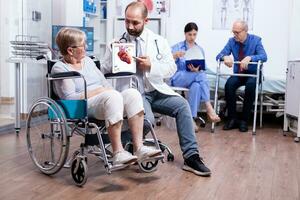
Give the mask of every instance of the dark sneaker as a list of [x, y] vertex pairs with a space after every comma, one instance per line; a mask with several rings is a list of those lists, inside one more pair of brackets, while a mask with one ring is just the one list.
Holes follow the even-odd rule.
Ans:
[[203, 158], [200, 158], [198, 154], [195, 154], [189, 157], [190, 158], [185, 159], [184, 164], [182, 168], [184, 170], [189, 171], [197, 175], [202, 176], [210, 176], [211, 174], [211, 173], [210, 169], [206, 167], [202, 159]]

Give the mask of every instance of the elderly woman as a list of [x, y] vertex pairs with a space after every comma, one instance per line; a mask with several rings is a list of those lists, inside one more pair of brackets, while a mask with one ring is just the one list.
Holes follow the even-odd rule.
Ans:
[[[184, 29], [185, 36], [185, 40], [176, 44], [172, 48], [172, 53], [177, 65], [177, 71], [171, 79], [171, 84], [172, 86], [188, 88], [189, 90], [188, 100], [194, 120], [197, 118], [197, 113], [200, 103], [204, 101], [207, 112], [208, 119], [213, 122], [219, 122], [220, 120], [219, 116], [215, 112], [210, 102], [210, 97], [209, 84], [207, 79], [206, 74], [203, 70], [201, 70], [200, 66], [194, 66], [191, 64], [188, 66], [189, 70], [187, 70], [186, 65], [186, 61], [184, 57], [186, 51], [193, 47], [198, 47], [202, 53], [202, 57], [204, 58], [204, 52], [202, 48], [195, 42], [197, 35], [198, 31], [198, 27], [195, 23], [191, 22], [186, 25]], [[195, 126], [195, 129], [198, 130], [198, 126]]]
[[[155, 156], [159, 154], [160, 150], [149, 147], [143, 145], [142, 136], [143, 138], [143, 129], [144, 111], [142, 98], [139, 92], [134, 89], [127, 89], [120, 93], [112, 88], [103, 75], [96, 67], [93, 61], [85, 55], [86, 51], [86, 38], [85, 33], [80, 30], [72, 28], [63, 28], [58, 33], [56, 37], [56, 42], [63, 57], [63, 59], [55, 64], [51, 72], [55, 73], [72, 71], [76, 71], [83, 75], [86, 81], [87, 85], [88, 111], [88, 116], [101, 120], [105, 120], [106, 125], [113, 150], [113, 164], [129, 164], [133, 163], [137, 160], [141, 160], [147, 157]], [[55, 81], [54, 84], [54, 92], [62, 99], [82, 99], [84, 96], [84, 85], [82, 79], [65, 79], [67, 80]], [[121, 141], [121, 129], [123, 117], [125, 114], [128, 118], [128, 123], [132, 133], [134, 151], [134, 155], [124, 150]]]

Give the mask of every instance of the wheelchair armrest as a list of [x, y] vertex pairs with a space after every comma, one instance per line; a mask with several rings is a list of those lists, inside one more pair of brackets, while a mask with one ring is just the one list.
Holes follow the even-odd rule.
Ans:
[[126, 79], [129, 80], [129, 87], [139, 88], [138, 78], [135, 73], [127, 72], [121, 72], [117, 73], [109, 73], [104, 75], [106, 79], [114, 81], [112, 83], [112, 84], [115, 89], [116, 87], [116, 83], [115, 81], [122, 79], [122, 80]]
[[[47, 78], [49, 82], [52, 81], [67, 79], [76, 79], [81, 78], [83, 80], [84, 84], [84, 98], [86, 101], [87, 97], [87, 86], [85, 78], [78, 72], [74, 71], [70, 71], [68, 72], [61, 72], [57, 73], [47, 74]], [[51, 84], [50, 87], [52, 87]]]
[[136, 74], [129, 72], [120, 72], [118, 73], [108, 73], [104, 75], [106, 79], [107, 78], [120, 78], [133, 76]]
[[52, 78], [64, 78], [77, 77], [81, 77], [81, 74], [78, 72], [74, 71], [70, 71], [68, 72], [64, 72], [49, 74], [49, 77]]

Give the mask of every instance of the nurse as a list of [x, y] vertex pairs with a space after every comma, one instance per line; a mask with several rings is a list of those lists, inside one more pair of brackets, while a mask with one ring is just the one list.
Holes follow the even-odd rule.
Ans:
[[[210, 98], [209, 83], [205, 71], [200, 69], [206, 66], [194, 66], [191, 64], [186, 67], [186, 61], [184, 57], [186, 51], [191, 48], [199, 48], [202, 55], [201, 57], [205, 59], [204, 51], [202, 47], [198, 45], [195, 41], [198, 33], [198, 28], [196, 24], [192, 22], [185, 25], [184, 31], [185, 35], [185, 40], [176, 44], [172, 47], [172, 51], [177, 67], [177, 71], [171, 79], [171, 85], [177, 87], [181, 87], [188, 88], [189, 90], [188, 100], [193, 117], [196, 125], [197, 116], [197, 112], [201, 102], [204, 102], [207, 112], [208, 119], [212, 122], [219, 122], [220, 118], [215, 112], [210, 102]], [[197, 126], [195, 126], [195, 130], [199, 130]]]

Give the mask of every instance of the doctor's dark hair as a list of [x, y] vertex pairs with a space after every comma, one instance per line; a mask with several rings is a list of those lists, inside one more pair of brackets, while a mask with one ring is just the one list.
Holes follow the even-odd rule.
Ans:
[[193, 30], [198, 31], [198, 26], [195, 24], [197, 23], [191, 22], [187, 24], [186, 24], [184, 29], [184, 33], [185, 33], [189, 32]]
[[129, 7], [138, 8], [140, 8], [142, 15], [144, 19], [147, 18], [148, 14], [148, 10], [146, 6], [143, 2], [143, 1], [140, 0], [136, 2], [135, 1], [130, 3], [131, 4], [128, 4], [125, 10], [125, 15]]

